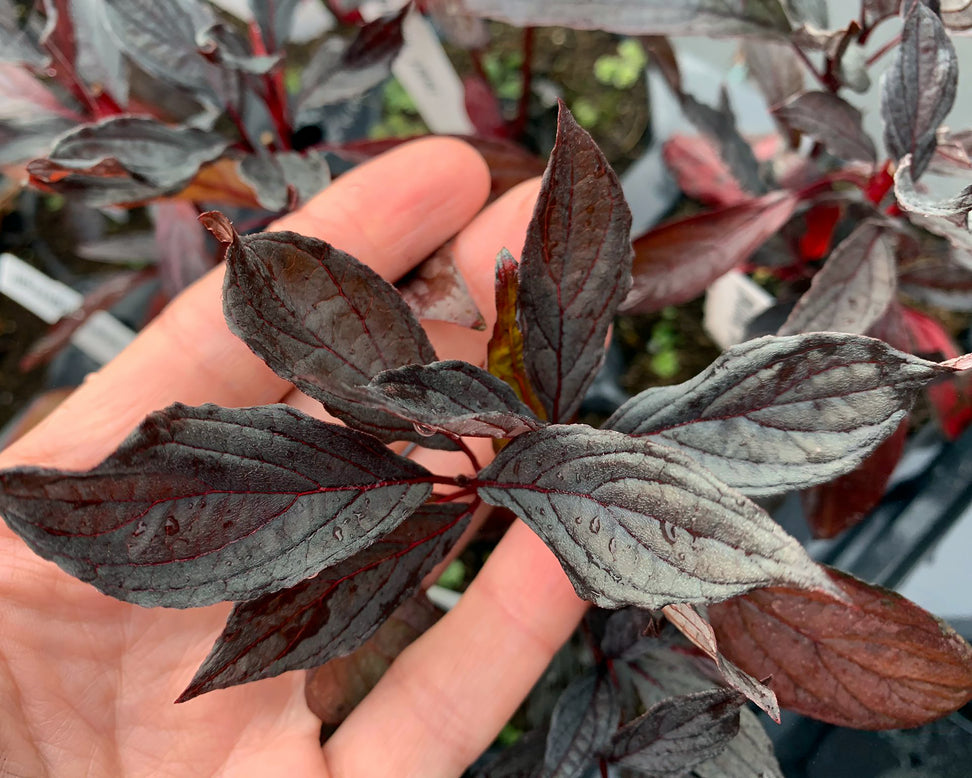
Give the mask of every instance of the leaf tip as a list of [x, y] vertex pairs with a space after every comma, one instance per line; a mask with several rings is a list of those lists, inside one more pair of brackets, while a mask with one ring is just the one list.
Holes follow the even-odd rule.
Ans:
[[227, 246], [233, 244], [237, 236], [237, 232], [228, 218], [220, 212], [216, 211], [208, 211], [199, 215], [198, 219], [209, 232], [222, 244]]

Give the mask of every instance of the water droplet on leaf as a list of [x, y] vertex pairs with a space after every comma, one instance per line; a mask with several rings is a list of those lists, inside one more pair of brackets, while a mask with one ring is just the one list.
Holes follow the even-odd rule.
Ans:
[[436, 430], [432, 427], [428, 425], [420, 423], [414, 423], [413, 426], [417, 434], [418, 434], [424, 437], [430, 437], [436, 435]]
[[146, 531], [147, 527], [146, 523], [143, 521], [139, 521], [139, 522], [132, 534], [135, 538], [141, 535]]
[[334, 528], [333, 532], [333, 536], [336, 541], [342, 541], [344, 536], [343, 528], [339, 526]]
[[594, 516], [590, 523], [590, 530], [593, 534], [597, 534], [600, 530], [601, 526], [600, 520], [598, 516]]
[[164, 529], [166, 535], [171, 536], [177, 534], [180, 530], [180, 524], [175, 518], [170, 516], [165, 520]]

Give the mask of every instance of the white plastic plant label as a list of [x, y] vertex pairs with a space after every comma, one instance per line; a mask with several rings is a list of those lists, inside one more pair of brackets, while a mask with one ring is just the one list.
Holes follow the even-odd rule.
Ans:
[[703, 326], [717, 344], [724, 349], [744, 341], [747, 324], [755, 317], [772, 306], [775, 302], [773, 297], [744, 274], [737, 271], [731, 271], [719, 279], [709, 287], [706, 295]]
[[[21, 305], [49, 324], [78, 309], [83, 301], [83, 296], [72, 288], [49, 277], [12, 254], [0, 254], [0, 292]], [[73, 344], [98, 363], [107, 363], [135, 338], [134, 332], [108, 313], [103, 311], [93, 314], [75, 333], [71, 339]]]
[[[413, 12], [406, 17], [403, 27], [404, 46], [392, 66], [392, 72], [413, 99], [420, 114], [432, 132], [443, 134], [473, 134], [474, 129], [465, 107], [465, 92], [462, 82], [447, 55], [431, 23], [420, 14]], [[359, 10], [364, 18], [369, 21], [400, 9], [402, 3], [390, 3], [379, 0], [362, 4]]]

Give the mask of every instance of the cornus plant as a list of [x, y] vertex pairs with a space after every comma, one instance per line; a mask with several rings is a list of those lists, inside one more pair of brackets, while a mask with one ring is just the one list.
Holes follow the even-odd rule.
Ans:
[[[462, 361], [438, 361], [430, 341], [397, 291], [352, 257], [323, 242], [284, 232], [243, 236], [218, 212], [201, 217], [225, 252], [224, 310], [230, 327], [272, 368], [345, 423], [325, 423], [284, 405], [249, 408], [172, 406], [149, 416], [115, 452], [88, 473], [21, 467], [0, 472], [0, 509], [9, 525], [39, 554], [106, 593], [137, 605], [185, 608], [234, 601], [228, 624], [179, 700], [351, 654], [414, 602], [425, 576], [447, 555], [482, 502], [510, 509], [555, 552], [578, 593], [598, 606], [587, 627], [596, 666], [563, 691], [546, 732], [531, 734], [487, 770], [489, 775], [581, 776], [590, 766], [614, 764], [645, 775], [746, 775], [776, 769], [759, 727], [743, 704], [748, 698], [778, 719], [780, 704], [829, 720], [865, 727], [911, 726], [954, 710], [972, 697], [972, 647], [933, 617], [895, 595], [820, 566], [750, 498], [826, 481], [851, 470], [895, 430], [919, 389], [972, 365], [972, 356], [940, 363], [920, 359], [858, 334], [822, 333], [760, 338], [729, 350], [698, 377], [681, 386], [647, 390], [622, 406], [601, 429], [571, 422], [600, 364], [611, 319], [631, 288], [630, 216], [616, 177], [592, 140], [562, 106], [557, 136], [519, 264], [505, 251], [497, 258], [497, 316], [487, 369]], [[398, 441], [467, 453], [468, 467], [460, 475], [433, 473], [387, 446]], [[493, 437], [498, 454], [483, 467], [463, 439]]]

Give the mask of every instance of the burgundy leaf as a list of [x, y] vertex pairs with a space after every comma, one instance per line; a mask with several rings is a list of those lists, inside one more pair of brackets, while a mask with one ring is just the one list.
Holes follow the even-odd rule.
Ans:
[[86, 83], [99, 85], [107, 91], [118, 105], [125, 106], [129, 100], [129, 68], [118, 40], [112, 33], [108, 18], [107, 4], [101, 0], [70, 0], [70, 8], [77, 51], [75, 62], [76, 71]]
[[972, 258], [966, 258], [963, 264], [956, 262], [953, 257], [956, 250], [949, 251], [927, 251], [922, 253], [915, 262], [909, 263], [900, 269], [898, 279], [901, 290], [910, 297], [922, 302], [950, 310], [967, 312], [972, 310]]
[[[683, 193], [687, 196], [712, 206], [731, 206], [753, 199], [740, 186], [710, 140], [701, 135], [693, 136], [675, 134], [663, 145], [663, 157]], [[636, 258], [638, 247], [635, 243]]]
[[33, 343], [19, 362], [19, 368], [24, 371], [30, 371], [48, 362], [69, 343], [71, 339], [77, 332], [96, 312], [106, 310], [122, 299], [135, 289], [156, 276], [154, 268], [144, 270], [116, 273], [96, 287], [84, 297], [80, 307], [60, 319], [40, 338]]
[[630, 240], [631, 217], [619, 180], [589, 134], [581, 128], [561, 101], [556, 142], [527, 233], [519, 269], [519, 319], [524, 341], [524, 360], [527, 374], [551, 421], [568, 421], [573, 417], [603, 361], [605, 339], [619, 304], [628, 293], [632, 252]]
[[722, 650], [748, 672], [762, 676], [773, 675], [771, 684], [783, 706], [821, 720], [861, 729], [882, 729], [918, 726], [952, 712], [972, 699], [972, 647], [945, 624], [894, 592], [864, 583], [844, 573], [831, 569], [828, 574], [844, 593], [847, 601], [842, 603], [822, 593], [780, 588], [762, 590], [710, 608], [709, 614]]
[[273, 52], [279, 50], [288, 42], [296, 8], [300, 4], [300, 0], [249, 0], [248, 5], [258, 26], [263, 45], [267, 51]]
[[527, 3], [516, 0], [464, 0], [465, 7], [472, 13], [520, 27], [533, 26], [555, 26], [582, 29], [593, 29], [628, 34], [724, 36], [749, 35], [781, 35], [790, 31], [790, 25], [778, 0], [762, 0], [758, 3], [720, 0], [644, 0], [620, 3], [615, 0], [537, 0]]
[[720, 688], [669, 699], [659, 703], [644, 714], [619, 729], [605, 755], [609, 762], [637, 770], [639, 774], [653, 778], [680, 778], [691, 769], [722, 752], [739, 731], [739, 712], [745, 698], [733, 690]]
[[767, 189], [760, 175], [759, 166], [752, 147], [740, 134], [730, 105], [727, 90], [722, 90], [718, 107], [714, 108], [697, 100], [690, 95], [684, 93], [679, 96], [680, 104], [685, 117], [718, 148], [720, 156], [735, 179], [745, 191], [754, 196], [766, 195]]
[[397, 284], [397, 288], [417, 318], [421, 320], [439, 320], [478, 330], [484, 330], [487, 325], [476, 305], [461, 274], [455, 264], [451, 242], [446, 244], [420, 264]]
[[801, 494], [804, 512], [814, 538], [833, 538], [863, 520], [882, 498], [888, 482], [903, 452], [908, 430], [908, 423], [904, 420], [897, 430], [881, 444], [854, 470], [833, 481], [819, 485]]
[[464, 106], [477, 135], [492, 137], [504, 138], [508, 136], [509, 132], [506, 121], [503, 116], [501, 105], [490, 84], [484, 77], [475, 74], [466, 76], [463, 80], [464, 100]]
[[203, 222], [223, 245], [227, 264], [222, 305], [231, 329], [277, 373], [351, 425], [387, 440], [408, 439], [435, 445], [437, 440], [419, 436], [411, 425], [394, 416], [356, 403], [357, 389], [379, 372], [412, 363], [427, 363], [435, 360], [435, 352], [425, 333], [398, 292], [379, 275], [349, 255], [321, 241], [286, 232], [240, 237], [226, 218], [212, 211], [202, 217]]
[[832, 92], [812, 91], [803, 93], [773, 109], [774, 115], [786, 125], [807, 135], [819, 142], [834, 156], [849, 160], [861, 160], [874, 163], [877, 157], [873, 141], [863, 130], [861, 112]]
[[559, 697], [553, 712], [547, 736], [542, 778], [585, 778], [595, 757], [609, 744], [621, 718], [621, 706], [614, 682], [604, 668], [589, 672], [573, 681]]
[[513, 745], [503, 751], [480, 769], [472, 769], [471, 778], [540, 778], [542, 774], [546, 732], [542, 730], [535, 730], [527, 733]]
[[446, 361], [423, 365], [412, 365], [380, 373], [368, 385], [368, 398], [382, 408], [411, 422], [426, 432], [444, 432], [454, 436], [512, 438], [526, 431], [539, 428], [541, 424], [527, 406], [522, 403], [508, 384], [483, 369], [462, 361]]
[[370, 437], [346, 428], [320, 422], [284, 405], [231, 410], [210, 405], [194, 408], [177, 404], [153, 414], [107, 459], [87, 473], [28, 467], [0, 471], [0, 508], [7, 523], [36, 553], [114, 597], [145, 606], [195, 607], [225, 600], [245, 600], [291, 586], [355, 554], [395, 528], [427, 498], [431, 490], [427, 470], [395, 454]]
[[159, 273], [164, 291], [172, 298], [201, 277], [215, 265], [215, 259], [206, 239], [206, 232], [198, 220], [198, 212], [192, 203], [186, 201], [164, 200], [149, 206], [155, 227], [154, 239]]
[[327, 726], [334, 727], [342, 722], [376, 685], [390, 665], [404, 649], [437, 622], [440, 613], [423, 594], [418, 594], [407, 601], [394, 612], [363, 645], [349, 655], [333, 659], [309, 673], [305, 687], [305, 695], [309, 709]]
[[964, 367], [964, 363], [934, 363], [897, 351], [879, 340], [847, 334], [815, 333], [783, 338], [767, 336], [732, 347], [696, 377], [680, 385], [650, 389], [629, 400], [606, 423], [606, 427], [639, 436], [657, 436], [657, 440], [690, 453], [701, 465], [731, 486], [751, 495], [778, 494], [823, 483], [854, 469], [899, 426], [919, 389]]
[[894, 236], [889, 234], [889, 226], [876, 221], [865, 221], [836, 247], [823, 267], [814, 277], [809, 289], [799, 300], [796, 306], [778, 332], [781, 336], [812, 332], [830, 331], [863, 334], [881, 317], [895, 296], [897, 273]]
[[527, 405], [540, 418], [546, 418], [546, 411], [536, 393], [526, 372], [523, 349], [523, 337], [517, 319], [519, 291], [518, 264], [508, 250], [502, 249], [496, 257], [495, 297], [497, 316], [487, 350], [487, 363], [489, 371], [506, 382], [514, 391], [517, 397]]
[[43, 4], [46, 20], [40, 43], [46, 50], [55, 54], [55, 60], [57, 67], [62, 68], [75, 69], [76, 44], [70, 11], [69, 0], [43, 0]]
[[928, 165], [936, 145], [936, 131], [952, 107], [957, 90], [958, 68], [956, 53], [941, 20], [936, 13], [920, 1], [909, 4], [902, 34], [902, 39], [890, 68], [882, 78], [882, 115], [885, 125], [885, 144], [895, 158], [900, 159], [910, 152], [913, 156], [913, 176], [918, 179]]
[[684, 303], [701, 295], [711, 283], [746, 260], [788, 221], [799, 199], [790, 192], [776, 191], [757, 199], [753, 199], [710, 212], [667, 223], [639, 238], [634, 242], [633, 287], [620, 309], [627, 314], [651, 313], [666, 306]]
[[394, 531], [343, 562], [289, 588], [236, 605], [213, 649], [177, 702], [183, 702], [210, 691], [274, 676], [290, 670], [311, 668], [352, 652], [368, 640], [388, 617], [418, 590], [424, 578], [452, 547], [467, 524], [470, 513], [464, 503], [423, 506]]
[[99, 122], [74, 129], [57, 140], [47, 158], [33, 161], [28, 166], [32, 181], [46, 189], [63, 194], [75, 194], [91, 206], [134, 204], [181, 191], [193, 178], [201, 166], [218, 158], [227, 146], [227, 141], [215, 134], [185, 127], [170, 127], [153, 119], [130, 116], [115, 116]]
[[517, 436], [480, 475], [478, 491], [485, 502], [514, 511], [554, 550], [579, 595], [601, 607], [616, 608], [631, 605], [655, 609], [677, 602], [709, 603], [777, 580], [811, 588], [827, 581], [801, 547], [756, 505], [727, 487], [681, 452], [622, 434], [575, 425], [555, 425]]
[[714, 662], [720, 674], [727, 684], [748, 698], [768, 714], [776, 723], [780, 723], [780, 711], [778, 702], [773, 691], [726, 659], [719, 650], [715, 634], [710, 624], [693, 606], [683, 603], [663, 607], [664, 615], [677, 629]]
[[302, 92], [297, 101], [300, 112], [310, 111], [357, 97], [383, 82], [390, 74], [392, 64], [402, 48], [404, 41], [402, 27], [409, 8], [407, 4], [403, 11], [391, 16], [382, 17], [361, 27], [356, 37], [350, 44], [331, 47], [321, 47], [320, 53], [304, 71], [302, 85]]
[[643, 653], [646, 647], [655, 644], [660, 625], [664, 623], [650, 611], [641, 608], [630, 607], [614, 611], [606, 622], [600, 648], [607, 659], [635, 659]]
[[972, 210], [972, 186], [968, 187], [956, 196], [944, 201], [929, 197], [917, 190], [912, 173], [912, 159], [910, 154], [900, 161], [894, 177], [894, 190], [898, 206], [907, 213], [909, 219], [913, 224], [947, 240], [956, 250], [952, 256], [966, 267], [972, 269], [972, 234], [969, 229], [969, 215]]
[[745, 39], [742, 44], [742, 52], [747, 68], [763, 94], [770, 108], [774, 108], [803, 91], [804, 83], [804, 68], [792, 46], [788, 43], [753, 39]]

